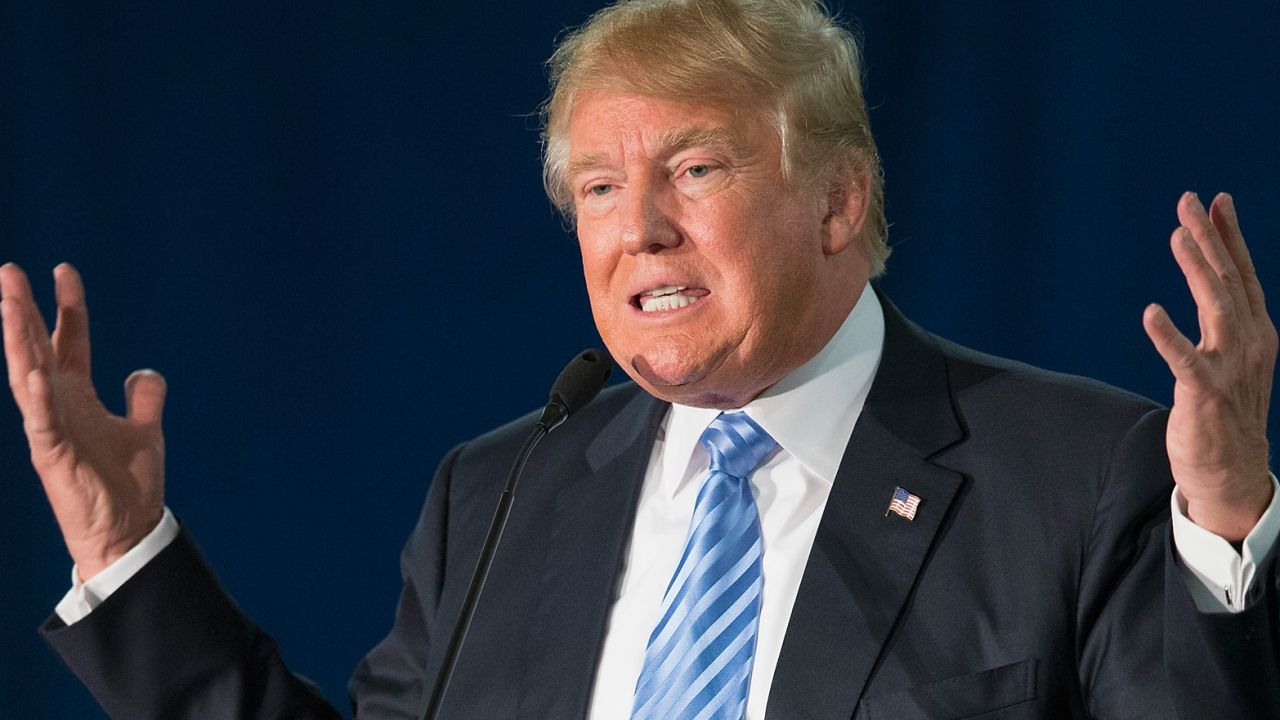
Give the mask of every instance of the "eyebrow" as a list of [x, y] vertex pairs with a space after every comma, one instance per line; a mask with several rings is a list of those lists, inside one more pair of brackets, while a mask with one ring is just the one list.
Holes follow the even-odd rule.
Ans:
[[[662, 133], [657, 140], [658, 155], [665, 158], [690, 148], [699, 147], [733, 158], [743, 157], [744, 149], [738, 135], [724, 126], [690, 126], [673, 128]], [[567, 164], [564, 177], [569, 180], [584, 172], [609, 165], [607, 156], [596, 153], [589, 153], [573, 159]]]
[[691, 147], [701, 147], [733, 157], [740, 157], [743, 153], [738, 135], [725, 126], [695, 126], [670, 129], [659, 137], [659, 146], [668, 157]]
[[604, 155], [592, 153], [573, 158], [568, 164], [563, 177], [567, 180], [572, 180], [580, 174], [587, 171], [605, 166], [607, 163]]

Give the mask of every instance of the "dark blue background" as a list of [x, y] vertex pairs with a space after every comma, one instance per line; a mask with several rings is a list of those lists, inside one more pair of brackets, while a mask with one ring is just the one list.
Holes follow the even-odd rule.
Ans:
[[[38, 294], [51, 305], [50, 267], [64, 259], [78, 264], [87, 280], [94, 323], [95, 375], [104, 398], [118, 409], [119, 383], [134, 367], [153, 366], [168, 376], [168, 496], [244, 608], [279, 639], [289, 661], [343, 705], [345, 676], [390, 624], [398, 586], [397, 550], [412, 525], [434, 465], [447, 447], [540, 404], [550, 381], [573, 352], [595, 341], [573, 241], [541, 194], [535, 109], [546, 91], [542, 63], [559, 31], [584, 20], [596, 3], [564, 1], [505, 5], [421, 3], [221, 3], [87, 4], [7, 2], [0, 6], [0, 256], [29, 268]], [[884, 286], [903, 309], [927, 327], [965, 343], [1056, 369], [1094, 376], [1168, 402], [1172, 381], [1140, 329], [1141, 310], [1151, 300], [1164, 302], [1194, 337], [1194, 312], [1167, 247], [1180, 191], [1233, 191], [1260, 270], [1273, 292], [1280, 277], [1280, 4], [1254, 1], [1129, 3], [895, 2], [848, 4], [865, 32], [872, 120], [884, 158], [894, 254]], [[69, 562], [26, 454], [17, 410], [0, 402], [0, 579], [0, 715], [35, 719], [99, 717], [89, 698], [33, 632], [68, 586]]]

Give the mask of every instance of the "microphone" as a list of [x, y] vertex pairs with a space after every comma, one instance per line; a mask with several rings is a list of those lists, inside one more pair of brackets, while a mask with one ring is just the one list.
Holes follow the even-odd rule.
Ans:
[[557, 427], [571, 415], [591, 402], [602, 388], [612, 369], [612, 361], [608, 353], [592, 347], [582, 352], [565, 367], [557, 378], [551, 389], [549, 401], [538, 422], [548, 432]]
[[612, 369], [612, 360], [606, 352], [592, 347], [580, 353], [562, 370], [552, 387], [549, 400], [534, 428], [518, 452], [499, 499], [498, 504], [474, 571], [423, 716], [424, 720], [436, 720], [453, 671], [511, 509], [515, 489], [529, 454], [542, 438], [592, 401], [602, 388]]

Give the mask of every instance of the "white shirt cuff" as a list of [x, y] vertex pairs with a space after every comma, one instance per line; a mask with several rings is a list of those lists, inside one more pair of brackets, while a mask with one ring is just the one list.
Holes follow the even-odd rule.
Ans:
[[80, 582], [77, 567], [72, 568], [72, 587], [55, 607], [56, 613], [65, 624], [70, 625], [82, 619], [88, 615], [171, 543], [178, 535], [179, 525], [170, 510], [166, 507], [160, 523], [141, 541], [121, 557], [98, 573], [87, 582]]
[[1250, 593], [1257, 567], [1270, 553], [1280, 532], [1280, 483], [1272, 473], [1273, 493], [1272, 502], [1242, 543], [1242, 552], [1238, 552], [1227, 540], [1195, 524], [1186, 516], [1186, 501], [1175, 487], [1171, 499], [1172, 530], [1176, 549], [1187, 569], [1199, 582], [1187, 582], [1199, 611], [1213, 613], [1235, 613], [1246, 609], [1252, 603]]

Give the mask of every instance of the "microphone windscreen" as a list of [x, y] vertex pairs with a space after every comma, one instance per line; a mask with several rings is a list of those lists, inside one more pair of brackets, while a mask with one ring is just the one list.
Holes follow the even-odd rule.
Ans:
[[561, 404], [570, 416], [593, 400], [602, 388], [611, 371], [613, 363], [608, 353], [600, 349], [590, 348], [578, 354], [564, 369], [557, 378], [550, 392], [550, 400]]

